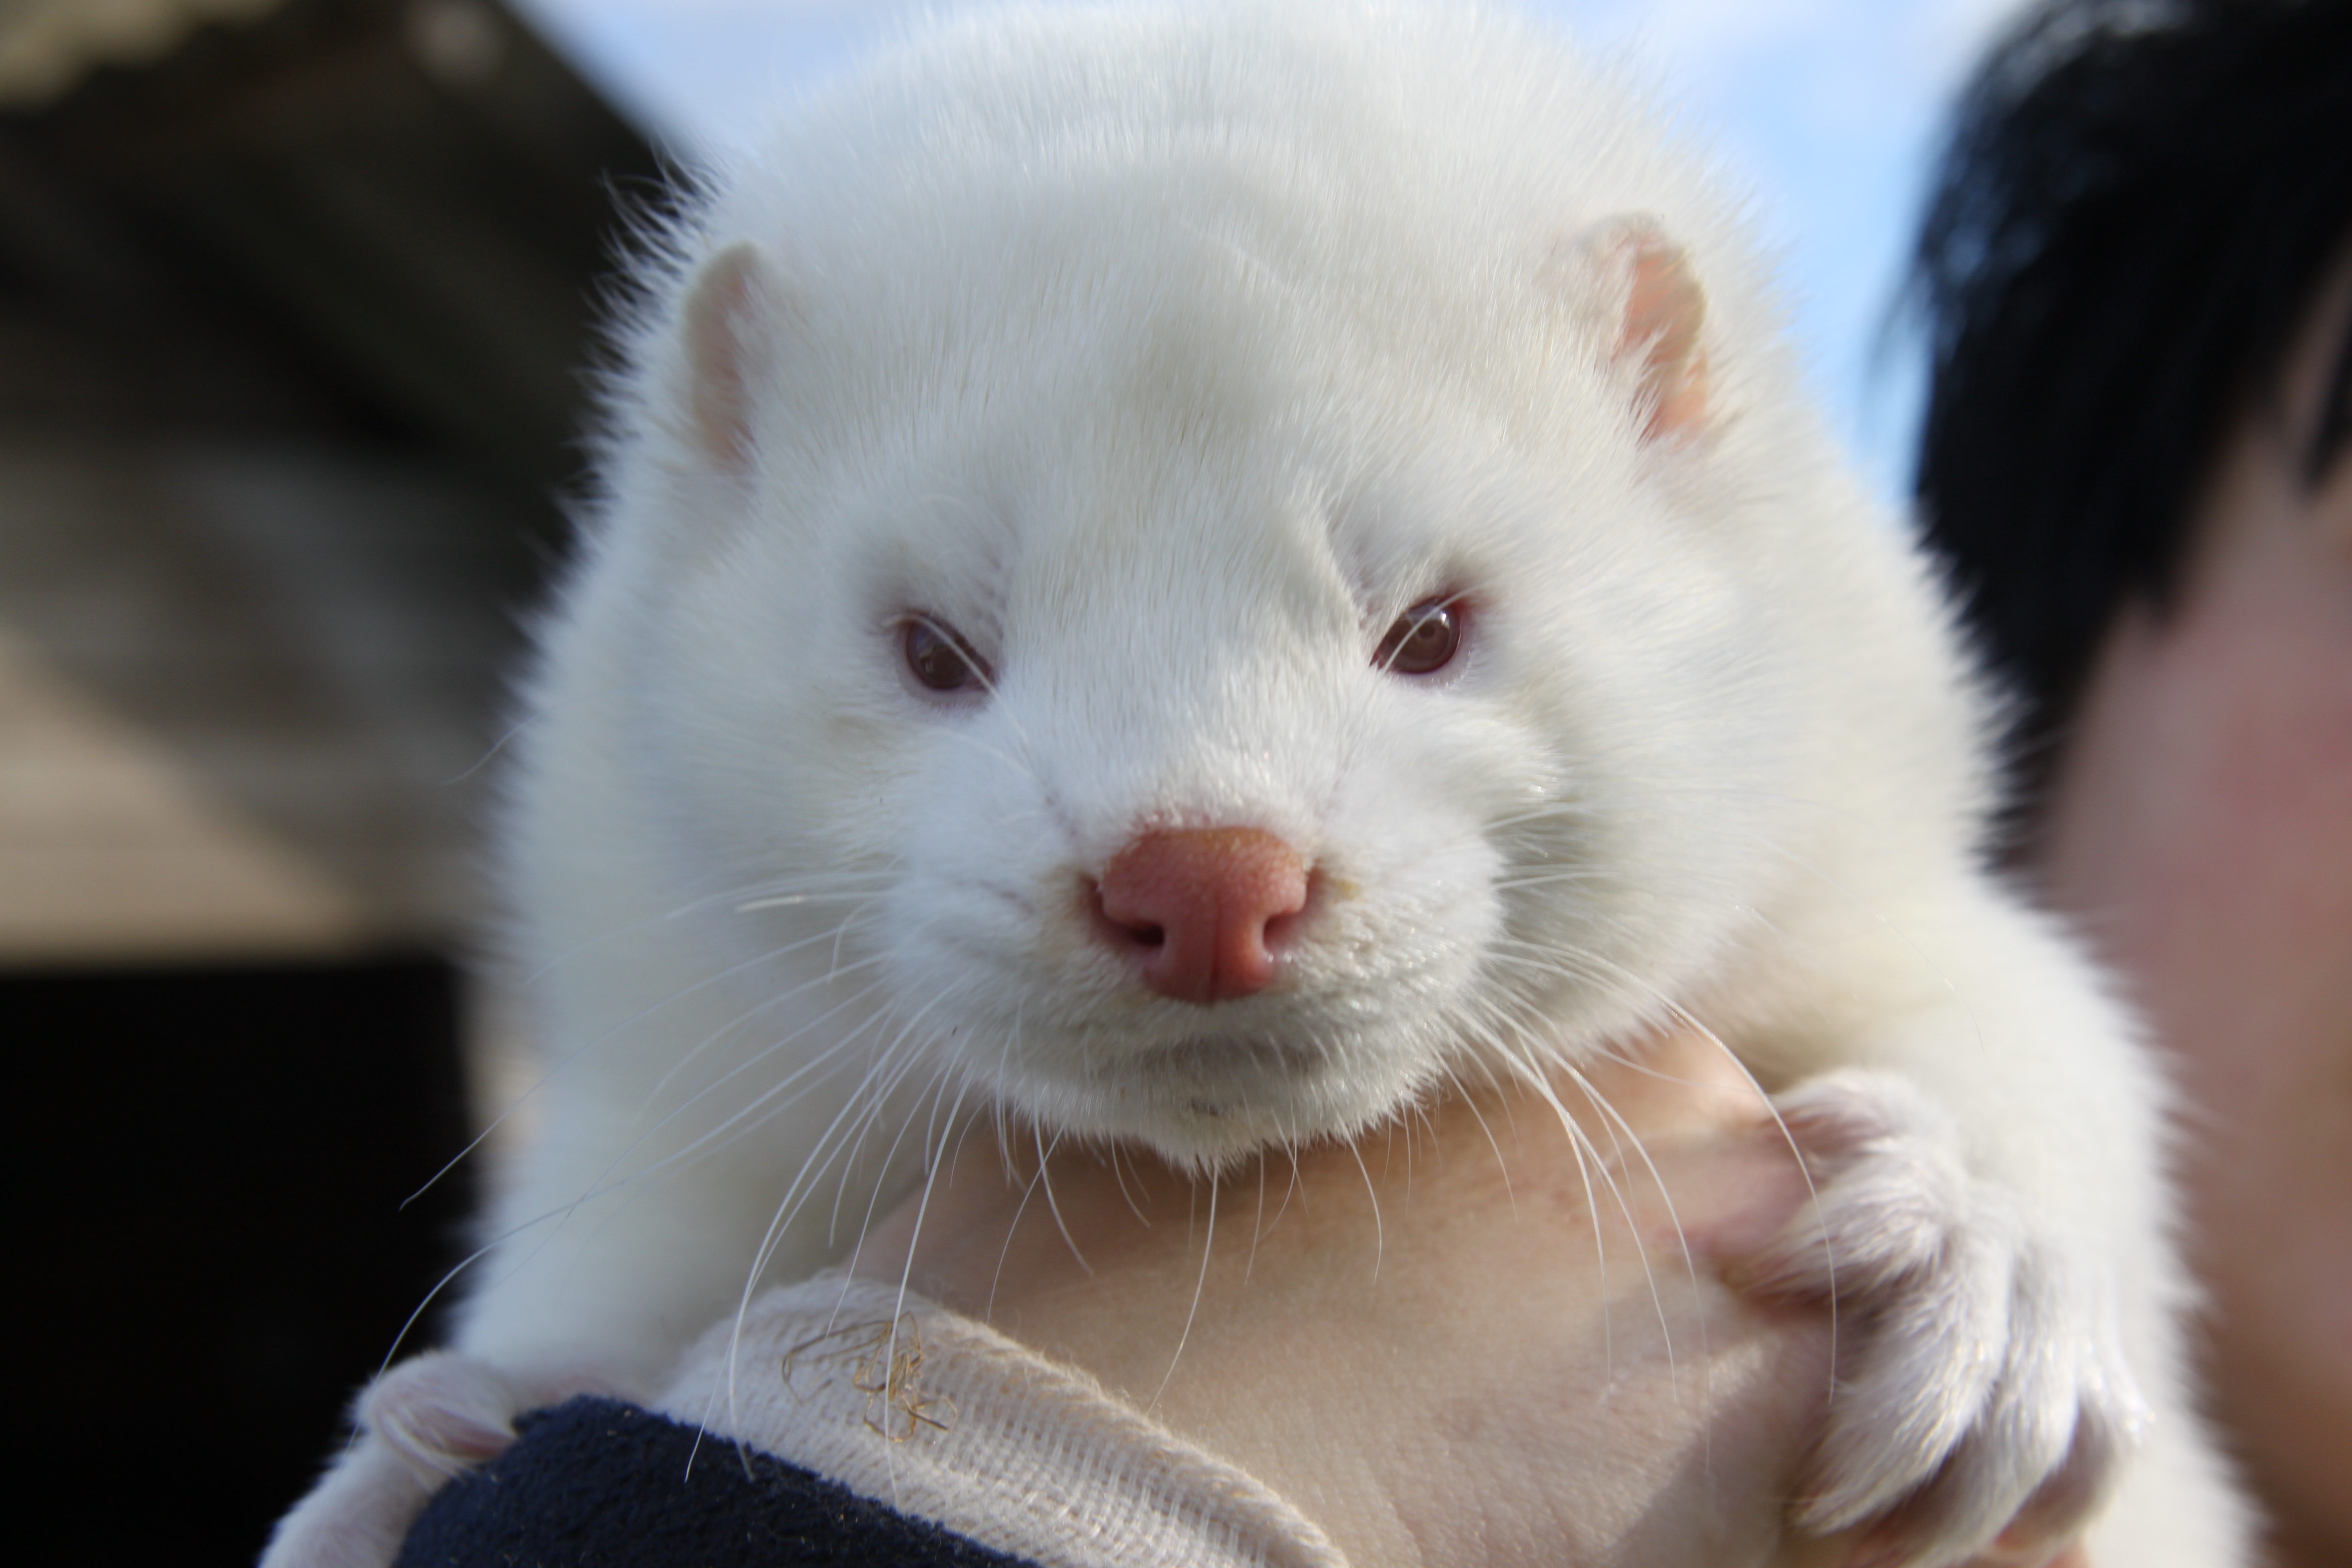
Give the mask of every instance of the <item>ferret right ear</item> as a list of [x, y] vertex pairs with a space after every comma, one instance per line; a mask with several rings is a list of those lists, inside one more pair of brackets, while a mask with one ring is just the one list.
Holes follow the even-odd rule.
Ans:
[[751, 407], [760, 380], [769, 365], [784, 301], [755, 245], [740, 241], [722, 250], [706, 263], [688, 292], [680, 317], [687, 373], [686, 399], [690, 437], [700, 454], [723, 472], [748, 474], [757, 453]]
[[1594, 226], [1573, 247], [1598, 288], [1601, 331], [1611, 362], [1625, 368], [1643, 420], [1643, 442], [1696, 436], [1704, 429], [1709, 414], [1707, 355], [1703, 339], [1706, 300], [1686, 254], [1652, 218], [1638, 215], [1615, 217]]

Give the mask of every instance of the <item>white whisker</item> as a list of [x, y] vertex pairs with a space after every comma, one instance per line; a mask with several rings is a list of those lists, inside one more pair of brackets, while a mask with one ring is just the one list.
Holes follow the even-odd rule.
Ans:
[[1208, 1217], [1203, 1237], [1202, 1263], [1185, 1321], [1177, 1343], [1160, 1384], [1144, 1407], [1147, 1414], [1156, 1409], [1178, 1365], [1201, 1307], [1213, 1258], [1219, 1179], [1213, 1172], [1210, 1176]]

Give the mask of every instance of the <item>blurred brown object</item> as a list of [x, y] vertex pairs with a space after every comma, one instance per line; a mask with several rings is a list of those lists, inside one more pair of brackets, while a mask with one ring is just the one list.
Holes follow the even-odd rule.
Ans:
[[0, 13], [0, 965], [316, 955], [448, 942], [475, 911], [468, 851], [516, 623], [562, 540], [559, 497], [576, 472], [596, 292], [614, 243], [614, 194], [658, 189], [651, 146], [506, 10], [479, 0], [23, 0]]

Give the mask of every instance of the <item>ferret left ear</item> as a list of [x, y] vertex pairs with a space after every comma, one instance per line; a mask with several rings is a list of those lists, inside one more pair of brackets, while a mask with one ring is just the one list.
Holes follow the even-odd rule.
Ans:
[[742, 241], [724, 248], [704, 264], [687, 293], [679, 319], [687, 374], [686, 401], [689, 434], [700, 456], [722, 471], [740, 476], [749, 472], [756, 456], [751, 406], [757, 384], [770, 359], [782, 301], [755, 245]]
[[1628, 372], [1643, 420], [1643, 441], [1690, 438], [1704, 431], [1708, 413], [1708, 365], [1703, 337], [1706, 300], [1685, 250], [1670, 239], [1655, 221], [1643, 215], [1608, 219], [1588, 233], [1577, 247], [1598, 278], [1601, 321], [1612, 362]]

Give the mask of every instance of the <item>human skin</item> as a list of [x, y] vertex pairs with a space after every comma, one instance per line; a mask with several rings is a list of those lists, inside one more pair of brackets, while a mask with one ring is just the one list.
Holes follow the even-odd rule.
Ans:
[[2192, 1257], [2210, 1298], [2206, 1377], [2214, 1405], [2273, 1521], [2273, 1558], [2283, 1568], [2316, 1568], [2352, 1561], [2352, 458], [2341, 455], [2316, 486], [2305, 470], [2328, 373], [2352, 326], [2352, 257], [2346, 258], [2316, 297], [2274, 392], [2255, 401], [2221, 444], [2191, 524], [2179, 594], [2167, 607], [2136, 604], [2116, 619], [2095, 665], [2043, 821], [2040, 858], [2049, 901], [2072, 914], [2147, 1016], [2181, 1089]]
[[1127, 1152], [1115, 1171], [1090, 1152], [1057, 1152], [1047, 1163], [1054, 1202], [1029, 1183], [1037, 1164], [968, 1147], [927, 1197], [900, 1207], [862, 1247], [856, 1272], [914, 1288], [1096, 1376], [1176, 1431], [1248, 1469], [1325, 1528], [1356, 1568], [1412, 1564], [1823, 1565], [1851, 1561], [1859, 1539], [1804, 1540], [1783, 1523], [1831, 1397], [1832, 1323], [1818, 1307], [1761, 1305], [1727, 1287], [1722, 1271], [1776, 1235], [1808, 1194], [1790, 1147], [1742, 1073], [1712, 1041], [1680, 1036], [1647, 1047], [1640, 1067], [1604, 1062], [1587, 1070], [1595, 1100], [1563, 1083], [1555, 1106], [1528, 1089], [1444, 1099], [1391, 1131], [1267, 1158], [1208, 1184]]

